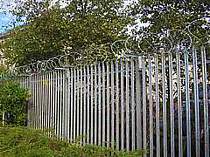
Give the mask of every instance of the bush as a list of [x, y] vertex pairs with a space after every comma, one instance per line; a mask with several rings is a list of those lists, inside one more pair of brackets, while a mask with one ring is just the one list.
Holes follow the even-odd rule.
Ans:
[[130, 152], [130, 153], [123, 152], [117, 151], [103, 147], [96, 146], [90, 145], [81, 146], [79, 143], [74, 143], [70, 144], [64, 141], [59, 140], [54, 137], [48, 138], [47, 133], [43, 133], [42, 131], [21, 127], [23, 128], [11, 127], [0, 127], [0, 156], [5, 157], [103, 157], [107, 156], [114, 157], [138, 157], [142, 155], [143, 151]]
[[13, 125], [24, 125], [26, 121], [27, 109], [27, 101], [29, 97], [29, 93], [27, 89], [21, 87], [19, 83], [12, 81], [2, 81], [0, 85], [0, 113], [2, 116], [4, 112], [5, 114], [5, 120], [6, 124]]

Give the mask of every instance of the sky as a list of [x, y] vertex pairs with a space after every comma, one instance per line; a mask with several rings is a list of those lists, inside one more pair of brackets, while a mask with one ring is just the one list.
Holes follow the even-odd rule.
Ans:
[[11, 28], [11, 26], [9, 27], [4, 27], [9, 25], [12, 24], [13, 21], [14, 23], [15, 17], [8, 13], [0, 13], [0, 33], [2, 33], [6, 31]]
[[7, 26], [13, 22], [14, 22], [15, 18], [15, 17], [10, 14], [12, 13], [9, 13], [9, 10], [15, 5], [17, 0], [0, 0], [0, 33], [2, 33], [9, 29], [10, 28], [12, 27], [6, 27], [8, 28], [4, 27]]

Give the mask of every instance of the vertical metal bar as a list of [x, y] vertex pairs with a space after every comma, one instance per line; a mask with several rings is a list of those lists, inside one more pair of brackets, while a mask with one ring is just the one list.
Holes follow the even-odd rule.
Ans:
[[83, 133], [83, 115], [84, 112], [83, 108], [84, 110], [83, 103], [83, 91], [84, 93], [83, 89], [84, 87], [83, 80], [83, 67], [81, 67], [80, 70], [80, 136], [82, 136], [82, 138], [80, 142], [82, 145], [82, 140], [84, 136]]
[[31, 90], [32, 94], [31, 92], [32, 98], [32, 103], [30, 117], [31, 127], [34, 128], [35, 128], [35, 115], [34, 117], [35, 113], [35, 96], [34, 98], [35, 92], [34, 79], [34, 75], [31, 75], [30, 78]]
[[150, 55], [148, 59], [149, 69], [148, 73], [149, 77], [149, 124], [150, 140], [150, 157], [153, 157], [153, 103], [152, 98], [153, 100], [152, 93], [152, 68], [151, 57]]
[[[53, 129], [53, 96], [54, 98], [53, 91], [53, 72], [50, 72], [49, 79], [49, 85], [50, 83], [49, 89], [50, 93], [49, 91], [50, 99], [49, 97], [50, 101], [50, 109], [49, 124], [49, 128], [52, 129]], [[52, 136], [52, 132], [50, 129], [50, 136]]]
[[112, 60], [111, 65], [111, 144], [113, 149], [115, 146], [115, 131], [114, 133], [115, 129], [115, 124], [114, 126], [115, 120], [115, 93], [114, 89], [115, 91], [114, 76], [114, 65]]
[[35, 98], [36, 100], [35, 93], [36, 92], [35, 85], [35, 78], [33, 74], [32, 77], [32, 81], [31, 79], [33, 93], [33, 116], [32, 117], [33, 121], [32, 119], [33, 123], [33, 127], [35, 130], [35, 125], [36, 119], [35, 114], [36, 116], [36, 107], [35, 100], [36, 102]]
[[46, 109], [46, 95], [47, 97], [46, 90], [46, 85], [45, 76], [46, 78], [45, 74], [43, 74], [42, 87], [43, 92], [42, 95], [43, 99], [42, 100], [43, 114], [43, 128], [46, 129], [47, 128], [46, 121], [47, 116]]
[[[28, 112], [27, 119], [27, 126], [31, 127], [30, 126], [30, 115], [31, 111], [28, 107], [27, 112]], [[29, 85], [29, 77], [31, 76], [27, 77], [26, 78], [26, 89], [27, 89], [31, 91], [31, 87]]]
[[64, 77], [64, 70], [62, 70], [61, 73], [61, 78], [60, 76], [61, 82], [61, 90], [60, 94], [61, 96], [60, 111], [60, 123], [61, 133], [61, 137], [59, 138], [64, 139], [65, 135], [65, 131], [64, 126], [65, 128], [64, 124], [65, 126], [65, 111], [64, 113], [65, 105], [65, 89], [63, 88], [65, 88], [64, 84], [65, 86]]
[[90, 143], [90, 126], [91, 128], [90, 123], [90, 68], [91, 67], [87, 66], [87, 143]]
[[68, 113], [67, 115], [68, 110], [68, 106], [67, 105], [68, 101], [67, 100], [68, 86], [67, 81], [68, 83], [67, 78], [67, 69], [65, 69], [64, 71], [63, 69], [62, 75], [63, 79], [62, 80], [62, 99], [63, 97], [62, 106], [62, 133], [63, 139], [66, 139], [67, 138], [67, 134], [68, 124], [67, 119]]
[[22, 82], [22, 87], [25, 88], [26, 88], [26, 77], [24, 75]]
[[62, 139], [63, 134], [62, 130], [63, 131], [62, 125], [63, 121], [63, 71], [61, 70], [59, 70], [59, 139]]
[[57, 137], [57, 129], [58, 131], [57, 127], [58, 129], [57, 124], [58, 112], [57, 114], [58, 110], [58, 106], [57, 108], [58, 102], [58, 73], [59, 72], [55, 71], [55, 92], [54, 90], [55, 96], [55, 110], [54, 121], [55, 125], [54, 123], [55, 133]]
[[61, 136], [61, 103], [62, 99], [61, 94], [62, 91], [61, 90], [62, 85], [61, 82], [62, 81], [61, 78], [61, 72], [62, 71], [58, 70], [58, 137], [60, 140]]
[[[49, 128], [52, 129], [53, 129], [54, 122], [53, 117], [54, 119], [54, 98], [55, 96], [53, 92], [54, 90], [53, 91], [54, 85], [54, 79], [53, 81], [54, 77], [54, 72], [50, 72], [49, 75], [49, 97], [50, 109], [49, 113], [50, 111], [49, 118]], [[50, 131], [50, 136], [52, 135], [52, 131]]]
[[197, 70], [198, 72], [197, 63], [197, 52], [195, 48], [193, 48], [193, 68], [194, 84], [194, 97], [195, 113], [195, 130], [196, 146], [196, 157], [200, 157], [200, 127], [199, 120], [200, 122], [199, 117], [200, 117], [199, 112], [199, 95], [198, 90], [199, 92], [198, 87], [198, 75]]
[[74, 85], [73, 87], [74, 83], [74, 70], [72, 67], [70, 70], [70, 81], [71, 79], [70, 88], [70, 96], [69, 94], [70, 100], [70, 142], [74, 141], [73, 140], [74, 124], [74, 114], [75, 116], [74, 107], [75, 109], [74, 102], [74, 97], [75, 99], [74, 95], [75, 91], [74, 93]]
[[34, 127], [33, 125], [34, 129], [37, 129], [37, 110], [36, 97], [37, 97], [36, 94], [36, 89], [37, 91], [36, 86], [36, 75], [33, 75], [33, 97], [34, 101], [33, 99], [34, 109], [34, 118], [33, 116], [34, 120]]
[[116, 64], [115, 68], [116, 66], [116, 149], [119, 150], [119, 142], [120, 138], [118, 137], [120, 137], [119, 130], [120, 121], [119, 114], [119, 68], [118, 61], [117, 59], [115, 64]]
[[73, 81], [74, 87], [73, 85], [74, 91], [74, 96], [73, 109], [74, 113], [73, 111], [73, 140], [75, 140], [77, 135], [76, 134], [76, 122], [77, 118], [76, 120], [77, 105], [77, 99], [76, 101], [77, 97], [77, 70], [75, 67], [73, 70], [74, 74], [73, 75], [73, 79], [74, 83]]
[[61, 86], [62, 90], [61, 95], [62, 96], [61, 109], [61, 139], [67, 140], [67, 128], [68, 130], [67, 125], [68, 125], [66, 119], [67, 121], [67, 114], [68, 110], [67, 103], [67, 98], [66, 96], [68, 91], [67, 88], [68, 88], [67, 81], [67, 69], [64, 70], [63, 68], [62, 73], [62, 88]]
[[34, 93], [33, 86], [32, 77], [34, 76], [30, 75], [28, 78], [28, 87], [31, 92], [32, 98], [31, 97], [32, 101], [32, 105], [31, 103], [30, 106], [28, 108], [28, 116], [27, 123], [29, 124], [26, 124], [30, 127], [33, 127], [33, 119], [32, 115], [34, 108]]
[[[55, 131], [55, 112], [56, 106], [55, 108], [56, 100], [56, 93], [55, 95], [56, 87], [56, 76], [55, 78], [56, 74], [54, 70], [52, 73], [52, 80], [53, 78], [52, 83], [52, 96], [53, 94], [52, 99], [53, 99], [52, 102], [52, 107], [53, 105], [52, 110], [53, 110], [52, 117], [52, 127]], [[55, 135], [55, 132], [54, 133]]]
[[201, 48], [202, 64], [202, 74], [203, 90], [203, 95], [204, 111], [204, 127], [205, 143], [205, 157], [209, 157], [209, 132], [208, 119], [209, 121], [208, 116], [208, 99], [207, 82], [208, 81], [207, 74], [206, 58], [206, 54], [205, 47], [202, 46]]
[[107, 140], [106, 138], [107, 143], [107, 147], [111, 146], [110, 145], [110, 66], [108, 62], [107, 65]]
[[[47, 111], [46, 118], [46, 128], [49, 129], [49, 120], [50, 118], [49, 119], [50, 115], [50, 89], [49, 74], [51, 73], [46, 73], [45, 80], [46, 90], [46, 94], [45, 98], [46, 96], [45, 100], [46, 99], [45, 103], [46, 107], [46, 113]], [[49, 135], [49, 130], [48, 130], [47, 134]]]
[[131, 138], [132, 136], [131, 140], [132, 138], [131, 142], [132, 140], [131, 146], [133, 151], [135, 150], [136, 146], [135, 141], [136, 143], [136, 137], [135, 126], [136, 128], [135, 123], [135, 91], [134, 76], [135, 75], [134, 72], [135, 72], [134, 69], [135, 67], [134, 60], [135, 59], [131, 58], [131, 135], [132, 133]]
[[38, 82], [39, 78], [37, 74], [35, 76], [36, 83], [35, 81], [36, 85], [36, 99], [35, 97], [36, 101], [36, 129], [37, 129], [41, 128], [39, 126], [40, 122], [39, 124], [40, 113], [39, 106], [40, 106], [39, 101], [39, 93], [38, 95], [39, 91], [39, 80]]
[[[47, 97], [48, 101], [47, 104], [48, 108], [48, 112], [47, 110], [48, 114], [47, 121], [48, 129], [50, 129], [51, 125], [50, 126], [51, 118], [51, 112], [52, 114], [51, 105], [51, 99], [52, 101], [51, 96], [51, 73], [50, 71], [47, 75], [48, 90], [48, 99]], [[50, 133], [49, 131], [48, 135]]]
[[43, 82], [42, 80], [43, 86], [42, 85], [43, 89], [43, 96], [42, 94], [43, 98], [43, 126], [45, 130], [47, 128], [46, 123], [46, 119], [47, 115], [46, 110], [46, 74], [43, 74]]
[[97, 70], [97, 66], [95, 63], [94, 70], [94, 76], [95, 74], [94, 81], [94, 85], [95, 89], [94, 96], [94, 116], [95, 114], [94, 119], [94, 136], [95, 134], [94, 139], [94, 144], [97, 144], [98, 136], [98, 127], [97, 123], [98, 117], [98, 100], [97, 102], [98, 98], [97, 100], [98, 96], [98, 90], [97, 77], [98, 73]]
[[43, 101], [44, 97], [43, 94], [44, 96], [44, 92], [43, 85], [44, 87], [43, 82], [43, 73], [41, 76], [41, 85], [40, 89], [41, 87], [40, 91], [41, 89], [40, 95], [41, 101], [40, 105], [41, 103], [41, 128], [44, 129], [44, 106], [43, 108], [44, 104], [43, 106], [44, 102], [43, 103], [44, 99]]
[[66, 87], [65, 85], [66, 91], [66, 95], [65, 93], [66, 99], [66, 120], [65, 118], [66, 124], [66, 132], [67, 140], [70, 141], [72, 140], [70, 140], [71, 124], [71, 113], [72, 115], [71, 108], [71, 93], [72, 95], [71, 90], [71, 72], [69, 68], [67, 69], [66, 70]]
[[30, 117], [31, 127], [34, 128], [35, 124], [34, 126], [35, 119], [34, 115], [35, 111], [35, 106], [34, 99], [35, 101], [34, 96], [34, 75], [31, 75], [30, 78], [30, 83], [32, 94], [32, 102]]
[[158, 55], [156, 55], [155, 58], [155, 100], [156, 104], [155, 102], [156, 108], [156, 157], [160, 157], [160, 110], [159, 95], [159, 68], [158, 59]]
[[65, 92], [66, 94], [66, 90], [65, 86], [66, 88], [65, 83], [66, 83], [65, 79], [65, 76], [66, 70], [62, 70], [62, 91], [61, 96], [62, 94], [61, 110], [61, 123], [62, 135], [61, 133], [62, 137], [60, 138], [65, 139], [66, 137], [66, 130], [65, 128], [67, 127], [65, 121], [67, 115], [66, 114], [65, 110], [67, 110], [66, 106], [66, 102], [65, 98], [66, 100]]
[[27, 88], [27, 76], [24, 77], [23, 87], [26, 88]]
[[[51, 102], [50, 100], [51, 105], [51, 109], [50, 113], [51, 111], [50, 116], [50, 129], [53, 129], [54, 125], [54, 119], [53, 121], [54, 115], [54, 98], [55, 96], [53, 92], [54, 90], [53, 91], [54, 85], [54, 73], [53, 70], [50, 74], [50, 96]], [[52, 132], [51, 130], [51, 134], [52, 136]]]
[[58, 135], [58, 114], [59, 116], [58, 111], [59, 113], [58, 107], [59, 103], [58, 105], [59, 100], [58, 102], [59, 98], [59, 93], [58, 95], [59, 87], [59, 78], [58, 71], [56, 71], [55, 74], [55, 82], [56, 80], [55, 89], [55, 96], [56, 94], [55, 103], [55, 116], [54, 121], [55, 119], [55, 132], [57, 137]]
[[188, 56], [189, 58], [187, 50], [185, 50], [184, 55], [185, 71], [185, 85], [186, 101], [185, 99], [186, 103], [186, 112], [187, 128], [187, 156], [190, 157], [191, 157], [191, 130], [190, 115], [191, 114], [190, 111], [190, 101], [189, 86], [189, 67]]
[[173, 69], [172, 58], [173, 57], [171, 52], [170, 51], [168, 55], [169, 57], [169, 83], [170, 99], [170, 118], [171, 130], [170, 128], [171, 134], [170, 132], [171, 136], [171, 157], [175, 157], [175, 148], [174, 137], [175, 139], [174, 134], [174, 107], [173, 92], [173, 77], [172, 79], [173, 73], [172, 74]]
[[124, 111], [125, 113], [124, 108], [125, 110], [124, 101], [124, 65], [123, 60], [121, 57], [120, 64], [121, 68], [120, 72], [121, 70], [120, 75], [120, 80], [121, 86], [120, 84], [121, 91], [120, 89], [121, 98], [120, 96], [121, 101], [120, 105], [121, 111], [121, 118], [120, 116], [121, 120], [121, 130], [120, 128], [121, 136], [121, 142], [120, 147], [121, 145], [121, 150], [123, 150], [125, 146], [124, 143], [125, 143], [124, 141], [125, 137], [124, 128], [125, 123], [124, 120], [125, 122], [124, 117]]
[[46, 97], [47, 101], [46, 99], [47, 103], [46, 106], [47, 104], [47, 113], [48, 111], [47, 115], [48, 114], [47, 118], [47, 122], [48, 134], [49, 135], [50, 124], [50, 120], [51, 108], [51, 101], [50, 88], [50, 84], [51, 86], [50, 81], [50, 73], [51, 72], [47, 73], [46, 80], [47, 78], [47, 99]]
[[42, 129], [42, 116], [41, 103], [41, 90], [42, 92], [41, 87], [41, 75], [38, 76], [38, 82], [37, 80], [38, 84], [38, 101], [39, 115], [39, 129]]
[[106, 74], [104, 62], [102, 64], [102, 146], [105, 146], [105, 141], [106, 143], [105, 136], [106, 129], [105, 127], [106, 117], [105, 119], [106, 115], [105, 111], [106, 107], [106, 100], [105, 102], [106, 98], [105, 91], [106, 87], [105, 83], [106, 77], [105, 79]]
[[161, 53], [162, 67], [162, 82], [163, 98], [163, 145], [164, 145], [163, 149], [164, 153], [163, 152], [164, 156], [165, 157], [167, 157], [167, 114], [166, 99], [166, 79], [165, 81], [166, 77], [165, 64], [166, 64], [165, 57], [165, 56], [164, 52]]
[[94, 109], [93, 111], [94, 107], [94, 87], [93, 89], [94, 84], [93, 69], [93, 65], [91, 65], [91, 86], [90, 84], [91, 90], [91, 101], [90, 106], [91, 110], [90, 108], [91, 112], [91, 128], [90, 126], [91, 130], [91, 134], [90, 139], [92, 145], [94, 142]]
[[45, 90], [44, 98], [45, 102], [44, 100], [44, 107], [45, 111], [44, 109], [45, 119], [45, 128], [48, 129], [48, 118], [49, 114], [48, 109], [49, 105], [48, 107], [48, 85], [49, 87], [47, 76], [49, 74], [45, 73], [44, 76], [44, 90], [45, 88], [44, 92]]
[[136, 127], [137, 134], [136, 132], [137, 140], [137, 149], [142, 149], [142, 100], [141, 83], [140, 71], [142, 68], [142, 57], [138, 57], [138, 64], [136, 66], [136, 125], [137, 129]]
[[[146, 150], [147, 148], [147, 136], [146, 129], [147, 131], [146, 126], [146, 121], [147, 123], [146, 116], [146, 77], [145, 62], [146, 62], [144, 56], [142, 59], [142, 85], [143, 101], [143, 149]], [[144, 154], [144, 157], [146, 157], [146, 154]]]
[[23, 76], [20, 81], [21, 87], [25, 88], [25, 77]]
[[62, 109], [63, 103], [62, 105], [63, 101], [63, 97], [62, 99], [63, 92], [63, 88], [62, 90], [63, 87], [62, 84], [63, 78], [62, 74], [63, 72], [59, 70], [59, 137], [61, 140], [62, 136]]
[[129, 87], [129, 64], [127, 59], [125, 65], [126, 63], [126, 105], [125, 103], [126, 107], [125, 110], [126, 108], [126, 150], [129, 151], [130, 149], [130, 114], [129, 116], [130, 109], [130, 105], [129, 92], [130, 94]]
[[181, 77], [180, 62], [180, 54], [178, 51], [176, 54], [176, 58], [177, 74], [177, 86], [178, 102], [178, 137], [179, 141], [178, 139], [179, 143], [178, 141], [179, 153], [179, 157], [182, 157], [183, 155], [183, 149], [182, 134], [182, 105], [181, 90]]
[[41, 123], [42, 127], [43, 131], [45, 129], [44, 122], [44, 76], [45, 75], [41, 74], [41, 113], [42, 117], [41, 115], [42, 119], [42, 121], [41, 122], [43, 123]]
[[98, 145], [101, 145], [101, 132], [102, 134], [101, 129], [101, 109], [102, 107], [101, 102], [102, 104], [101, 97], [101, 64], [98, 64]]
[[80, 110], [80, 103], [79, 105], [80, 101], [80, 85], [81, 87], [80, 82], [80, 70], [81, 69], [77, 68], [77, 76], [76, 89], [77, 93], [76, 91], [77, 97], [77, 102], [76, 106], [78, 106], [76, 108], [77, 112], [76, 110], [77, 114], [76, 122], [77, 126], [77, 132], [76, 130], [77, 139], [80, 135], [80, 128], [79, 124], [80, 120], [80, 114], [79, 116]]
[[24, 77], [23, 88], [27, 88], [27, 76]]
[[5, 112], [3, 112], [2, 115], [2, 125], [5, 126]]
[[86, 96], [87, 92], [87, 77], [86, 68], [84, 65], [83, 72], [84, 82], [83, 87], [84, 85], [84, 90], [83, 99], [84, 97], [83, 103], [84, 101], [83, 106], [84, 107], [83, 114], [83, 137], [84, 135], [83, 140], [83, 144], [85, 144], [86, 139], [85, 135], [86, 137], [87, 133], [86, 129], [87, 131], [86, 127], [87, 121], [86, 120], [87, 116], [86, 118], [87, 108]]
[[56, 114], [55, 118], [56, 124], [55, 129], [56, 127], [56, 135], [58, 138], [59, 134], [59, 71], [56, 71]]

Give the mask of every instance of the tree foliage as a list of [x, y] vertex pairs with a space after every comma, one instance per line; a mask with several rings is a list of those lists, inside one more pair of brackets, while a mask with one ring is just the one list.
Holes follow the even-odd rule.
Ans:
[[[132, 15], [136, 17], [137, 20], [139, 18], [142, 23], [146, 23], [150, 25], [144, 29], [145, 32], [145, 30], [149, 32], [158, 33], [170, 30], [172, 31], [181, 30], [186, 30], [186, 26], [188, 26], [191, 22], [190, 30], [193, 34], [206, 41], [206, 37], [209, 32], [210, 27], [209, 24], [204, 27], [203, 27], [206, 23], [205, 19], [197, 21], [196, 20], [203, 17], [208, 17], [210, 13], [210, 1], [208, 0], [176, 0], [172, 1], [164, 0], [140, 0], [134, 4], [132, 8]], [[134, 29], [134, 34], [139, 34], [142, 30], [139, 32], [135, 30]], [[192, 22], [195, 21], [194, 23]]]
[[[39, 60], [47, 59], [54, 56], [71, 52], [78, 52], [73, 54], [75, 58], [84, 58], [88, 61], [88, 56], [92, 56], [92, 50], [89, 50], [93, 47], [99, 47], [109, 45], [115, 41], [124, 38], [124, 34], [123, 32], [128, 24], [132, 22], [132, 18], [127, 17], [122, 8], [123, 2], [122, 0], [105, 0], [107, 1], [99, 0], [73, 0], [64, 6], [57, 3], [52, 6], [51, 1], [47, 0], [38, 2], [34, 0], [28, 0], [22, 3], [12, 11], [19, 19], [25, 19], [25, 25], [17, 27], [9, 33], [10, 35], [1, 46], [1, 49], [10, 63], [14, 64], [15, 63], [19, 65], [25, 64]], [[102, 59], [108, 54], [100, 53], [94, 59]], [[112, 57], [112, 54], [108, 55]]]

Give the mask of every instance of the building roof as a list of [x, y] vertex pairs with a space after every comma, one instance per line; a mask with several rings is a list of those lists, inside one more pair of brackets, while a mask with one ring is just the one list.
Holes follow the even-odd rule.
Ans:
[[5, 33], [0, 33], [0, 40], [4, 39], [10, 34], [7, 32]]

